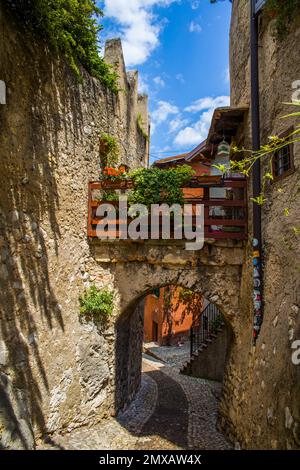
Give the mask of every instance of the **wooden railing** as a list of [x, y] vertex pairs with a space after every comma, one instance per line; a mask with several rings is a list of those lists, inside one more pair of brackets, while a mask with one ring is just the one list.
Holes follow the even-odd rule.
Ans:
[[[245, 178], [240, 177], [224, 178], [220, 176], [206, 176], [202, 177], [194, 177], [184, 186], [185, 203], [190, 204], [194, 207], [198, 204], [204, 205], [204, 219], [205, 229], [204, 231], [205, 239], [228, 239], [243, 240], [247, 239], [248, 233], [247, 200], [247, 182]], [[133, 185], [132, 180], [121, 180], [123, 181], [112, 182], [106, 181], [89, 183], [88, 194], [88, 237], [97, 237], [96, 228], [102, 217], [97, 217], [97, 208], [103, 204], [112, 204], [118, 207], [118, 201], [108, 201], [102, 200], [101, 191], [105, 191], [113, 189], [118, 190], [124, 194], [128, 190], [132, 189]], [[120, 220], [117, 215], [116, 222], [117, 229], [116, 238], [121, 238], [121, 230], [124, 230], [124, 221]], [[171, 240], [173, 231], [174, 226], [171, 230]], [[128, 224], [131, 220], [132, 219], [128, 219]]]

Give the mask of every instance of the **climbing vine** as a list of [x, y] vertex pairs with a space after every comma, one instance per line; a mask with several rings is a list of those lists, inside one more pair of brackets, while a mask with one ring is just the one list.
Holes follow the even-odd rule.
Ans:
[[105, 133], [100, 134], [100, 155], [101, 165], [104, 167], [109, 167], [113, 166], [117, 164], [119, 160], [119, 156], [120, 152], [119, 145], [115, 137]]
[[98, 25], [97, 18], [103, 16], [102, 10], [97, 7], [96, 0], [3, 0], [25, 26], [33, 32], [46, 40], [50, 47], [64, 56], [78, 79], [82, 80], [80, 72], [80, 64], [93, 76], [97, 78], [106, 86], [114, 92], [118, 92], [117, 74], [111, 65], [107, 64], [99, 54], [99, 43], [98, 34], [102, 30], [102, 26]]
[[147, 142], [149, 139], [149, 138], [148, 134], [144, 128], [144, 124], [143, 119], [141, 113], [138, 113], [137, 118], [137, 124], [138, 128], [145, 139]]
[[195, 173], [191, 167], [187, 165], [183, 165], [175, 168], [165, 169], [160, 169], [155, 167], [149, 168], [142, 168], [134, 171], [129, 174], [133, 182], [133, 189], [130, 198], [130, 204], [134, 204], [136, 203], [143, 204], [148, 207], [152, 204], [157, 204], [161, 202], [164, 202], [170, 205], [175, 203], [179, 204], [183, 204], [184, 200], [182, 187]]

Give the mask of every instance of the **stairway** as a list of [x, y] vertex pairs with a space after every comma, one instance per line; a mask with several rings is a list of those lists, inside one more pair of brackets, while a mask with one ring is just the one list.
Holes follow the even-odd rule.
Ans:
[[[218, 344], [222, 345], [225, 327], [225, 325], [220, 312], [215, 305], [209, 304], [201, 313], [195, 321], [191, 328], [190, 333], [191, 348], [190, 349], [190, 360], [180, 368], [180, 373], [187, 375], [193, 375], [200, 376], [194, 371], [198, 369], [202, 359], [205, 360], [204, 356], [207, 356], [211, 352], [213, 356], [216, 352], [216, 348], [220, 349]], [[214, 376], [213, 370], [211, 375]]]

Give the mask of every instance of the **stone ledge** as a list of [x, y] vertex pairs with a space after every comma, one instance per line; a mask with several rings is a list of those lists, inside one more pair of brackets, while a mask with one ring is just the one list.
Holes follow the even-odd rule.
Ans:
[[193, 251], [185, 250], [185, 241], [155, 241], [151, 240], [145, 241], [133, 241], [115, 240], [102, 241], [93, 239], [91, 242], [92, 257], [99, 263], [111, 264], [122, 263], [130, 263], [135, 262], [156, 265], [179, 266], [187, 266], [196, 267], [202, 265], [215, 265], [219, 266], [230, 265], [242, 265], [245, 257], [245, 242], [222, 241], [218, 241], [212, 244], [205, 242], [204, 247], [198, 251]]

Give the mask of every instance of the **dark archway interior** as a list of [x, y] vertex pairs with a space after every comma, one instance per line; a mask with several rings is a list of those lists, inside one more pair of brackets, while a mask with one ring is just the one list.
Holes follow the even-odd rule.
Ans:
[[[117, 413], [124, 411], [134, 398], [141, 385], [144, 322], [144, 311], [145, 297], [154, 291], [154, 287], [132, 302], [128, 309], [124, 311], [118, 320], [115, 327], [116, 335], [115, 349], [116, 359], [115, 382], [115, 409]], [[187, 447], [188, 417], [188, 403], [180, 385], [169, 377], [165, 381], [165, 374], [159, 370], [146, 370], [142, 371], [156, 382], [158, 391], [157, 404], [150, 419], [144, 423], [142, 430], [139, 430], [139, 436], [152, 436], [159, 433], [163, 439], [170, 441], [183, 448]], [[222, 364], [218, 366], [225, 370], [233, 340], [233, 334], [231, 326], [227, 323], [224, 318], [224, 330], [226, 330], [226, 353], [221, 360]], [[208, 357], [208, 367], [214, 368], [214, 351]]]

